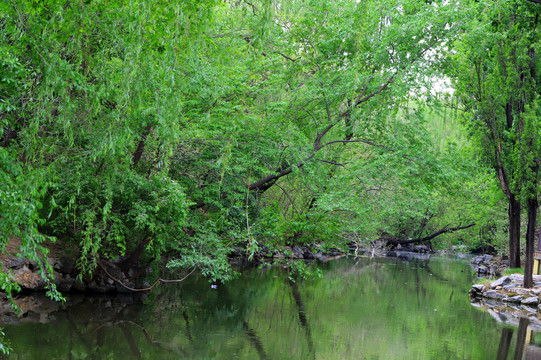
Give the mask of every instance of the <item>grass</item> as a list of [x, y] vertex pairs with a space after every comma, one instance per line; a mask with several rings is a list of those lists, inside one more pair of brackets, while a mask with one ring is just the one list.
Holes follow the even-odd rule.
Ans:
[[495, 281], [495, 279], [491, 278], [479, 278], [475, 283], [475, 284], [488, 285]]
[[502, 275], [504, 275], [518, 274], [516, 273], [524, 275], [524, 269], [522, 268], [509, 268], [505, 270], [504, 270]]

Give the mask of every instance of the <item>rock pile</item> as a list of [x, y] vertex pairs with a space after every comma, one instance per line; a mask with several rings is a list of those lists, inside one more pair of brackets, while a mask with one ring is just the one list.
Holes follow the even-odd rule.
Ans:
[[488, 284], [476, 284], [471, 287], [470, 294], [472, 305], [484, 308], [492, 314], [497, 314], [497, 318], [501, 321], [512, 323], [520, 317], [528, 317], [532, 323], [541, 327], [541, 307], [540, 303], [541, 285], [541, 275], [534, 275], [535, 286], [530, 289], [523, 288], [523, 275], [519, 274], [513, 274], [508, 276], [504, 276]]
[[502, 272], [509, 266], [509, 260], [502, 260], [501, 258], [492, 256], [492, 255], [485, 254], [485, 255], [476, 256], [471, 259], [471, 263], [475, 273], [480, 277], [497, 277], [501, 276]]
[[[136, 270], [132, 268], [125, 272], [112, 262], [106, 261], [101, 261], [102, 267], [98, 267], [92, 276], [86, 276], [81, 279], [77, 279], [77, 272], [74, 260], [66, 256], [62, 256], [58, 258], [47, 258], [48, 263], [52, 266], [54, 278], [53, 282], [61, 292], [111, 293], [128, 293], [132, 292], [127, 288], [134, 288], [138, 286], [135, 281], [130, 279], [130, 274], [134, 274]], [[38, 264], [29, 260], [10, 255], [3, 255], [2, 264], [4, 272], [8, 273], [15, 282], [19, 284], [22, 290], [33, 291], [41, 291], [45, 290], [47, 284], [39, 272]], [[107, 270], [106, 274], [103, 269]]]
[[342, 250], [334, 248], [324, 248], [322, 245], [318, 244], [310, 246], [305, 245], [301, 246], [282, 246], [275, 249], [270, 249], [263, 244], [259, 244], [259, 251], [254, 256], [252, 260], [248, 260], [246, 254], [246, 249], [239, 248], [229, 254], [229, 259], [232, 264], [244, 266], [255, 265], [268, 262], [284, 260], [286, 261], [303, 260], [311, 261], [316, 260], [323, 262], [326, 262], [345, 256], [344, 252]]

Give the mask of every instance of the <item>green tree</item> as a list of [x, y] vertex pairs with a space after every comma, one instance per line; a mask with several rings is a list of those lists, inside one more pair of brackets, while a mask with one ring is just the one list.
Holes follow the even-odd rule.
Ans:
[[[458, 97], [468, 111], [472, 114], [468, 124], [470, 132], [476, 135], [485, 158], [494, 169], [502, 188], [509, 201], [509, 252], [512, 267], [520, 267], [520, 223], [521, 201], [527, 206], [529, 223], [526, 239], [526, 269], [530, 276], [524, 283], [531, 286], [531, 268], [533, 252], [533, 233], [530, 229], [535, 228], [536, 201], [537, 193], [536, 186], [538, 154], [533, 135], [525, 135], [524, 129], [534, 130], [533, 125], [527, 125], [531, 116], [526, 113], [530, 107], [535, 105], [537, 94], [537, 68], [539, 64], [535, 57], [536, 45], [538, 39], [536, 31], [540, 9], [538, 5], [521, 1], [510, 2], [478, 2], [466, 3], [470, 8], [473, 15], [472, 21], [466, 23], [465, 31], [454, 45], [455, 53], [453, 57], [451, 75], [454, 79]], [[522, 175], [524, 168], [531, 172], [529, 176]], [[532, 158], [525, 153], [533, 154]]]
[[[44, 259], [44, 240], [58, 238], [77, 245], [80, 250], [79, 269], [91, 272], [101, 257], [127, 256], [121, 266], [128, 267], [133, 261], [158, 259], [164, 254], [174, 259], [169, 266], [197, 266], [211, 279], [231, 277], [226, 257], [233, 245], [245, 246], [252, 256], [261, 244], [271, 248], [278, 245], [339, 240], [341, 246], [347, 234], [372, 238], [387, 233], [402, 237], [421, 236], [433, 214], [439, 213], [454, 172], [451, 155], [435, 151], [426, 127], [422, 108], [410, 104], [428, 86], [444, 40], [456, 31], [459, 14], [447, 1], [432, 1], [429, 5], [412, 0], [364, 1], [242, 1], [236, 2], [192, 1], [173, 4], [158, 0], [109, 2], [98, 0], [79, 2], [14, 0], [0, 5], [0, 65], [2, 70], [0, 100], [2, 175], [10, 180], [1, 185], [3, 245], [12, 234], [20, 237], [27, 246], [21, 255]], [[24, 206], [26, 217], [16, 216], [17, 206]]]

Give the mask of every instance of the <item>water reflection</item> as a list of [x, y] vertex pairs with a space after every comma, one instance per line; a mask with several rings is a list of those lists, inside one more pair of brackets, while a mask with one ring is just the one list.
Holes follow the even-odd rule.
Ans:
[[310, 358], [315, 359], [314, 345], [313, 341], [310, 327], [306, 316], [304, 304], [299, 290], [297, 282], [290, 279], [287, 279], [292, 291], [292, 295], [295, 301], [297, 308], [298, 316], [301, 327], [303, 328], [306, 336], [306, 340], [308, 347], [308, 353], [310, 354]]
[[503, 327], [498, 350], [498, 355], [497, 360], [506, 360], [508, 355], [513, 333], [513, 329], [505, 327]]
[[[541, 347], [539, 343], [536, 343], [536, 337], [537, 333], [530, 327], [530, 319], [522, 317], [520, 320], [514, 345], [513, 360], [532, 359], [541, 359]], [[509, 359], [510, 351], [513, 348], [512, 343], [514, 329], [509, 327], [503, 327], [501, 331], [501, 335], [498, 349], [497, 360], [504, 360]]]
[[4, 333], [14, 349], [12, 358], [39, 359], [47, 358], [66, 359], [92, 358], [97, 359], [179, 359], [359, 359], [508, 359], [512, 354], [516, 360], [528, 355], [540, 340], [523, 320], [516, 331], [508, 327], [502, 327], [487, 313], [469, 305], [468, 291], [473, 281], [469, 264], [445, 259], [411, 262], [383, 259], [359, 259], [355, 262], [344, 260], [320, 265], [324, 273], [322, 278], [293, 282], [282, 269], [246, 269], [240, 279], [213, 289], [203, 277], [194, 276], [181, 285], [164, 286], [142, 298], [72, 297], [65, 306], [43, 304], [35, 307], [46, 312], [28, 310], [24, 321], [10, 324], [4, 316]]

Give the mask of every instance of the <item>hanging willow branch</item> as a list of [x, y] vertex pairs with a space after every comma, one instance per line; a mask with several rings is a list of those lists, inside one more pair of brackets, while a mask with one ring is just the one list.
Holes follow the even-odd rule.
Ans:
[[138, 289], [130, 287], [126, 285], [120, 280], [115, 277], [109, 273], [105, 267], [101, 263], [101, 261], [96, 262], [109, 278], [121, 285], [123, 287], [131, 291], [136, 292], [150, 291], [157, 285], [160, 283], [178, 283], [183, 281], [191, 275], [196, 269], [198, 264], [196, 263], [194, 267], [187, 275], [180, 279], [175, 279], [171, 280], [165, 279], [160, 278], [155, 281], [150, 287]]

